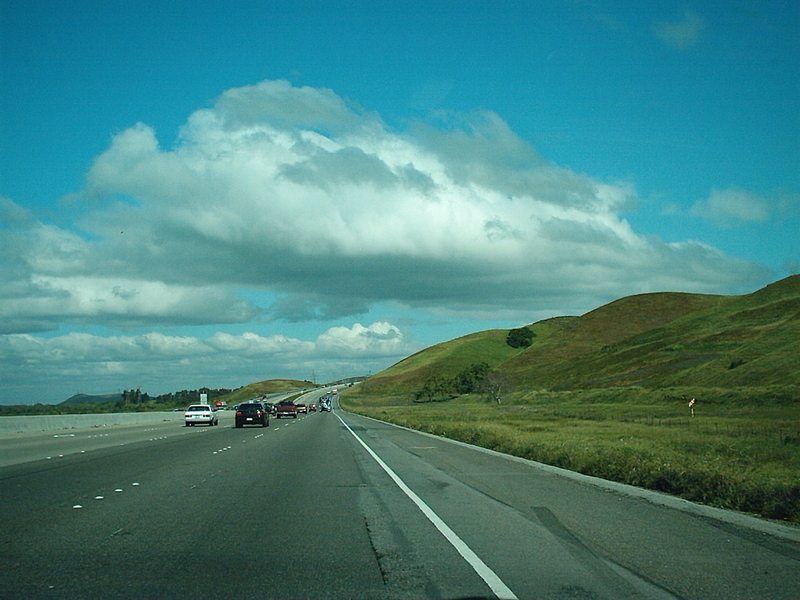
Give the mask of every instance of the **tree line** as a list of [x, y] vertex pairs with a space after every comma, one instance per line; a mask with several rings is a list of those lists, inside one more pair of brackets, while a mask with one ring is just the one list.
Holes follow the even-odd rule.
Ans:
[[487, 363], [483, 362], [466, 368], [451, 378], [436, 376], [430, 378], [424, 383], [422, 388], [415, 393], [414, 398], [415, 402], [436, 402], [448, 400], [464, 394], [483, 394], [494, 402], [500, 403], [503, 390], [508, 388], [509, 380], [507, 375], [499, 371], [491, 369]]
[[[490, 399], [499, 403], [504, 389], [508, 388], [509, 380], [508, 376], [498, 370], [492, 370], [485, 361], [466, 368], [451, 378], [436, 376], [429, 378], [414, 395], [415, 402], [428, 402], [448, 400], [463, 394], [478, 393], [484, 394]], [[533, 339], [536, 335], [529, 327], [510, 329], [505, 342], [511, 347], [517, 349], [527, 348], [532, 345]]]
[[184, 390], [177, 392], [164, 394], [153, 397], [137, 388], [136, 390], [124, 390], [121, 399], [116, 402], [122, 405], [130, 404], [135, 405], [142, 405], [150, 403], [182, 406], [200, 402], [200, 398], [201, 394], [206, 394], [208, 401], [221, 396], [231, 393], [231, 389], [223, 388], [215, 389], [204, 387], [197, 390]]
[[0, 416], [19, 416], [65, 414], [87, 414], [168, 410], [185, 407], [200, 401], [201, 394], [206, 393], [209, 403], [215, 398], [229, 394], [233, 390], [225, 388], [215, 389], [205, 387], [195, 390], [186, 390], [153, 396], [138, 389], [124, 390], [118, 399], [105, 402], [64, 402], [57, 404], [50, 404], [38, 403], [30, 405], [0, 405]]

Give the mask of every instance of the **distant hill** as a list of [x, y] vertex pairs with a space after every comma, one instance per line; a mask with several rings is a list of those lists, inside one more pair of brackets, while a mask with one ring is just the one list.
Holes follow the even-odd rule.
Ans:
[[91, 395], [79, 393], [60, 403], [60, 405], [87, 404], [95, 404], [113, 402], [118, 401], [122, 399], [122, 394], [118, 393], [114, 394], [96, 395]]
[[501, 364], [519, 352], [506, 344], [507, 330], [491, 330], [467, 335], [448, 342], [441, 343], [410, 356], [387, 369], [370, 377], [366, 381], [351, 389], [360, 392], [378, 392], [382, 395], [403, 395], [420, 388], [426, 380], [434, 376], [453, 377], [460, 371], [476, 363], [486, 362], [491, 368]]
[[283, 379], [272, 379], [249, 384], [235, 390], [228, 394], [216, 399], [225, 402], [229, 405], [233, 405], [252, 398], [262, 395], [316, 387], [313, 383], [306, 381]]
[[433, 376], [451, 377], [471, 365], [483, 362], [507, 376], [511, 387], [520, 390], [542, 389], [564, 390], [627, 386], [650, 388], [677, 386], [715, 387], [720, 388], [800, 384], [800, 275], [793, 275], [748, 295], [728, 296], [679, 293], [655, 293], [630, 296], [617, 300], [578, 317], [559, 317], [538, 322], [527, 326], [536, 334], [530, 347], [515, 350], [504, 343], [509, 330], [493, 330], [476, 333], [430, 347], [403, 360], [349, 391], [352, 396], [386, 396], [411, 395]]
[[[313, 382], [285, 379], [272, 379], [248, 384], [222, 396], [215, 397], [214, 400], [222, 400], [229, 404], [234, 404], [260, 395], [313, 387]], [[124, 399], [121, 393], [114, 394], [104, 394], [92, 395], [78, 393], [58, 405], [95, 404], [114, 402]]]

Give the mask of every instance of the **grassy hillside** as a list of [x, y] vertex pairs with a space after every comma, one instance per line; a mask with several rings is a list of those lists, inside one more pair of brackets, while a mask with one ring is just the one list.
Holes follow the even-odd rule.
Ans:
[[226, 395], [219, 398], [217, 398], [231, 406], [261, 395], [284, 392], [306, 388], [311, 388], [315, 387], [313, 383], [307, 381], [303, 381], [286, 379], [273, 379], [252, 383], [237, 389]]
[[88, 404], [109, 403], [118, 401], [122, 399], [122, 394], [118, 393], [101, 395], [92, 395], [79, 393], [60, 403], [62, 405]]
[[382, 372], [372, 376], [363, 383], [355, 387], [356, 395], [401, 396], [420, 388], [426, 380], [434, 376], [452, 377], [461, 370], [474, 364], [485, 362], [494, 368], [520, 352], [506, 345], [507, 330], [491, 330], [468, 335], [448, 342], [442, 343], [410, 356]]
[[433, 346], [407, 358], [371, 378], [352, 392], [353, 396], [410, 396], [433, 376], [451, 377], [464, 368], [483, 362], [505, 374], [509, 382], [509, 391], [548, 390], [568, 390], [639, 386], [650, 388], [689, 386], [720, 388], [748, 386], [800, 385], [800, 366], [795, 358], [800, 355], [800, 276], [792, 276], [751, 294], [742, 296], [719, 296], [678, 293], [657, 293], [632, 296], [615, 301], [581, 316], [550, 319], [529, 325], [536, 335], [531, 346], [523, 350], [511, 349], [505, 342], [508, 330], [484, 331]]
[[659, 294], [631, 297], [607, 305], [580, 318], [574, 329], [567, 331], [548, 345], [538, 345], [505, 366], [523, 386], [534, 386], [552, 389], [590, 389], [599, 387], [639, 385], [650, 388], [670, 386], [732, 387], [800, 384], [800, 370], [794, 362], [800, 348], [800, 277], [782, 284], [784, 295], [776, 297], [768, 293], [757, 293], [740, 297], [720, 297], [677, 294]]
[[[461, 371], [473, 365], [485, 363], [492, 369], [500, 368], [525, 350], [510, 347], [506, 342], [509, 330], [490, 330], [471, 334], [446, 342], [438, 344], [412, 355], [381, 372], [368, 378], [365, 382], [348, 390], [347, 395], [355, 403], [360, 398], [404, 398], [409, 399], [432, 377], [451, 378]], [[577, 317], [560, 317], [539, 322], [528, 327], [536, 334], [536, 340], [543, 340], [569, 326]]]
[[[669, 293], [644, 294], [620, 299], [581, 316], [550, 319], [528, 326], [536, 334], [529, 348], [518, 350], [506, 345], [506, 330], [480, 332], [427, 348], [341, 394], [343, 407], [384, 420], [596, 476], [670, 493], [692, 500], [800, 523], [800, 362], [800, 276], [792, 276], [749, 295], [727, 296]], [[415, 393], [432, 377], [452, 377], [468, 366], [486, 362], [505, 385], [501, 403], [489, 402], [485, 393], [446, 396], [422, 403]]]

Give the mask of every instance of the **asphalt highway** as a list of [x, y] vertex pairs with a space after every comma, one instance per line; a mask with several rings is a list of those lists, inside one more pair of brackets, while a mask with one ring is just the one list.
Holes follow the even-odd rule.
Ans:
[[179, 422], [54, 434], [27, 434], [0, 438], [0, 599], [271, 599], [431, 599], [500, 598], [578, 600], [665, 599], [731, 600], [761, 598], [775, 600], [800, 598], [800, 536], [797, 529], [639, 494], [530, 463], [337, 411], [270, 421], [269, 427], [233, 428], [233, 412], [222, 412], [219, 427], [185, 427]]

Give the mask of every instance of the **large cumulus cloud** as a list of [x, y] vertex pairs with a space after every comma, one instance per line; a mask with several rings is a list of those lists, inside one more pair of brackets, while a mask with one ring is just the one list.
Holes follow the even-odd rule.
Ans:
[[[771, 275], [765, 267], [739, 260], [695, 240], [670, 243], [635, 232], [623, 216], [638, 205], [634, 184], [599, 180], [550, 163], [491, 111], [459, 116], [442, 112], [395, 130], [375, 115], [327, 90], [267, 81], [225, 92], [210, 106], [192, 113], [173, 143], [163, 143], [151, 127], [140, 123], [118, 133], [85, 175], [85, 187], [63, 200], [59, 215], [39, 215], [8, 198], [0, 197], [0, 374], [9, 389], [26, 390], [30, 398], [63, 396], [63, 382], [90, 382], [97, 392], [144, 384], [147, 390], [173, 391], [176, 380], [235, 386], [264, 377], [267, 366], [275, 376], [307, 377], [319, 368], [344, 376], [378, 370], [419, 349], [419, 342], [380, 315], [369, 326], [357, 323], [377, 305], [397, 316], [415, 308], [412, 321], [428, 315], [523, 323], [554, 314], [577, 314], [624, 295], [659, 290], [735, 293], [766, 283]], [[726, 193], [694, 208], [702, 216], [756, 220], [753, 198]], [[274, 333], [277, 325], [317, 321], [313, 341]]]
[[[86, 175], [86, 188], [69, 200], [82, 217], [67, 230], [37, 222], [8, 200], [3, 206], [15, 234], [4, 243], [4, 268], [13, 275], [2, 288], [4, 317], [10, 331], [46, 329], [56, 322], [88, 320], [123, 326], [151, 323], [244, 323], [256, 317], [297, 321], [364, 314], [373, 303], [385, 301], [424, 310], [486, 316], [543, 310], [574, 312], [629, 293], [666, 289], [727, 292], [765, 281], [765, 269], [733, 258], [699, 242], [668, 243], [636, 233], [622, 215], [637, 204], [632, 184], [600, 181], [547, 162], [495, 114], [435, 115], [426, 123], [414, 123], [396, 132], [375, 115], [327, 90], [293, 86], [283, 81], [267, 81], [223, 93], [212, 106], [192, 113], [173, 145], [164, 148], [151, 128], [140, 123], [117, 134]], [[269, 290], [274, 296], [269, 306], [257, 306], [238, 293], [244, 289]]]
[[0, 377], [6, 386], [0, 401], [8, 403], [40, 401], [45, 402], [60, 401], [77, 391], [103, 393], [138, 387], [148, 392], [165, 393], [188, 387], [206, 385], [233, 387], [270, 377], [291, 377], [302, 379], [322, 377], [326, 380], [378, 370], [385, 367], [387, 359], [391, 362], [418, 350], [408, 334], [390, 323], [376, 322], [367, 326], [357, 323], [350, 327], [331, 327], [309, 342], [281, 334], [261, 335], [251, 332], [233, 334], [219, 331], [211, 336], [172, 335], [156, 332], [134, 335], [107, 336], [75, 332], [49, 337], [26, 334], [0, 335]]

